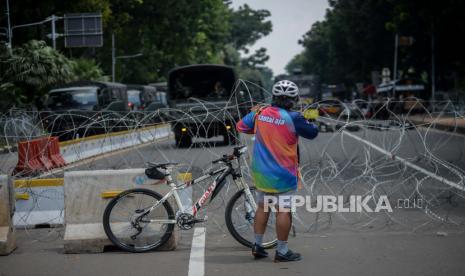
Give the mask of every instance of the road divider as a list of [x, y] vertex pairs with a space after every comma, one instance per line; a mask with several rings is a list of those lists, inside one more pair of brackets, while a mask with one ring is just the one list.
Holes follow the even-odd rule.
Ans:
[[408, 117], [409, 122], [410, 121], [417, 126], [421, 126], [430, 129], [435, 129], [449, 132], [454, 133], [465, 134], [465, 118], [458, 116], [454, 117], [446, 116], [443, 117], [431, 115], [427, 116], [428, 115], [413, 115]]
[[[64, 179], [64, 194], [65, 220], [64, 249], [66, 253], [98, 253], [104, 251], [104, 247], [112, 244], [107, 238], [104, 231], [102, 222], [104, 210], [112, 197], [117, 196], [121, 191], [132, 188], [145, 188], [153, 190], [161, 194], [167, 193], [170, 190], [166, 183], [150, 179], [145, 175], [145, 169], [139, 169], [111, 170], [79, 171], [65, 172]], [[176, 248], [177, 244], [177, 229], [168, 242], [160, 250], [172, 250]], [[174, 202], [170, 203], [175, 207]]]
[[68, 164], [106, 153], [150, 142], [167, 137], [171, 134], [170, 126], [166, 124], [153, 126], [137, 129], [92, 136], [59, 143], [58, 137], [42, 137], [26, 141], [22, 141], [18, 143], [18, 161], [13, 173], [16, 176], [35, 176], [51, 170], [66, 166]]
[[91, 157], [141, 144], [147, 143], [162, 138], [168, 137], [171, 133], [170, 125], [163, 124], [134, 130], [111, 133], [81, 138], [60, 143], [60, 152], [66, 162], [71, 163]]
[[16, 240], [15, 229], [12, 222], [11, 218], [13, 211], [13, 207], [12, 203], [14, 200], [12, 193], [10, 189], [11, 186], [9, 182], [10, 180], [8, 176], [4, 175], [0, 175], [0, 255], [7, 255], [11, 253], [16, 247]]
[[63, 224], [64, 195], [63, 188], [64, 178], [49, 178], [47, 179], [23, 179], [14, 181], [15, 193], [16, 203], [15, 201], [16, 211], [13, 218], [13, 222], [16, 227], [27, 228], [34, 228], [40, 226], [50, 226], [48, 227], [58, 226]]

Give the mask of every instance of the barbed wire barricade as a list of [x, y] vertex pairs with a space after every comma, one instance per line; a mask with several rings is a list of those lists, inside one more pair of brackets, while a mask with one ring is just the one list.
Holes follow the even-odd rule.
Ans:
[[[462, 231], [465, 221], [464, 179], [465, 171], [465, 119], [462, 107], [450, 102], [427, 102], [413, 97], [399, 101], [384, 100], [372, 101], [357, 100], [350, 103], [338, 101], [320, 101], [298, 107], [303, 114], [313, 110], [312, 120], [319, 126], [320, 134], [315, 140], [300, 139], [300, 170], [303, 185], [298, 194], [309, 197], [311, 206], [315, 207], [320, 195], [341, 196], [343, 208], [351, 205], [351, 196], [372, 196], [367, 205], [374, 207], [382, 195], [388, 198], [394, 211], [368, 212], [309, 212], [305, 206], [296, 210], [294, 225], [299, 233], [317, 233], [331, 229], [358, 231], [398, 230], [407, 231], [422, 231], [426, 229], [450, 229]], [[175, 108], [161, 108], [153, 112], [134, 111], [128, 112], [67, 111], [63, 112], [11, 110], [0, 115], [1, 141], [0, 173], [11, 175], [18, 181], [16, 197], [21, 201], [21, 194], [27, 194], [28, 205], [17, 211], [15, 220], [18, 225], [28, 227], [25, 223], [36, 210], [54, 210], [46, 223], [60, 225], [63, 212], [63, 190], [58, 184], [51, 187], [38, 187], [31, 184], [33, 179], [61, 179], [66, 171], [139, 168], [145, 167], [147, 162], [160, 162], [171, 161], [182, 162], [177, 172], [190, 172], [195, 178], [213, 167], [210, 161], [230, 152], [233, 144], [249, 145], [249, 154], [245, 159], [249, 165], [254, 140], [235, 131], [235, 123], [255, 106], [269, 104], [270, 94], [253, 83], [238, 81], [229, 99], [219, 102], [193, 98]], [[237, 188], [229, 179], [228, 184], [206, 210], [209, 214], [209, 222], [226, 234], [224, 207]], [[174, 130], [178, 128], [194, 139], [183, 144]], [[194, 187], [194, 199], [208, 187], [209, 181]], [[257, 89], [265, 93], [265, 99], [256, 102], [254, 94]], [[244, 175], [251, 186], [250, 168], [245, 166]], [[212, 139], [196, 138], [199, 133]], [[52, 157], [61, 154], [64, 164], [58, 159]], [[55, 233], [49, 237], [60, 236]]]

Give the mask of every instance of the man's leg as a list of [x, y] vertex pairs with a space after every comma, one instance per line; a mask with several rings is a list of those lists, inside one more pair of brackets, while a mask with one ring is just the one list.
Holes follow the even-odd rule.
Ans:
[[262, 244], [263, 242], [263, 236], [265, 232], [267, 224], [269, 217], [269, 209], [265, 213], [264, 202], [264, 192], [257, 191], [256, 197], [257, 209], [255, 213], [254, 223], [255, 243], [252, 249], [252, 255], [257, 259], [268, 257], [268, 253], [264, 249]]
[[280, 213], [279, 209], [276, 215], [276, 219], [277, 237], [278, 241], [285, 241], [287, 242], [289, 234], [291, 227], [291, 215], [290, 210], [285, 211], [281, 211]]
[[292, 217], [291, 208], [290, 204], [285, 206], [280, 206], [277, 208], [276, 219], [276, 224], [277, 240], [278, 238], [277, 244], [277, 248], [275, 258], [275, 262], [286, 261], [297, 261], [301, 259], [300, 253], [295, 253], [288, 249], [288, 242], [287, 244], [289, 234], [292, 224]]
[[269, 210], [265, 211], [263, 202], [259, 202], [257, 208], [255, 215], [254, 228], [255, 237], [256, 241], [255, 241], [257, 245], [262, 246], [262, 241], [266, 228], [269, 217]]

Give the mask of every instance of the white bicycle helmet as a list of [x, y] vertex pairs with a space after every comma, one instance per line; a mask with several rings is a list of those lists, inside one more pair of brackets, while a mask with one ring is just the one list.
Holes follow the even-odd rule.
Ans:
[[281, 80], [273, 85], [272, 92], [273, 96], [280, 96], [297, 97], [299, 94], [299, 89], [295, 83], [287, 80]]

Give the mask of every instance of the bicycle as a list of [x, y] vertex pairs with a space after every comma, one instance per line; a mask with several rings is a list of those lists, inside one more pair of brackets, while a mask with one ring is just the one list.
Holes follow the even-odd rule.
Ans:
[[[230, 199], [225, 210], [225, 217], [227, 228], [236, 241], [248, 247], [252, 247], [254, 238], [253, 233], [253, 227], [256, 205], [254, 197], [255, 187], [249, 187], [242, 177], [241, 166], [241, 155], [248, 151], [246, 146], [234, 147], [233, 155], [224, 155], [220, 158], [212, 161], [212, 164], [223, 164], [220, 168], [214, 169], [195, 179], [178, 184], [174, 182], [171, 174], [173, 169], [178, 163], [171, 162], [160, 164], [150, 163], [145, 173], [151, 178], [165, 181], [170, 188], [169, 192], [163, 195], [149, 189], [137, 188], [124, 191], [110, 201], [104, 211], [103, 222], [105, 233], [113, 244], [123, 250], [131, 252], [144, 252], [156, 249], [168, 241], [176, 225], [182, 230], [190, 230], [196, 223], [205, 222], [207, 219], [200, 219], [196, 216], [211, 196], [211, 202], [219, 193], [226, 183], [226, 177], [231, 176], [239, 190]], [[216, 175], [216, 177], [203, 194], [192, 207], [192, 213], [187, 212], [182, 203], [178, 192]], [[277, 242], [274, 236], [274, 231], [266, 231], [274, 237], [268, 241], [268, 237], [262, 245], [266, 248], [273, 248]], [[169, 200], [172, 196], [178, 209], [175, 215]], [[120, 205], [123, 209], [125, 214], [118, 219], [118, 209]], [[269, 219], [269, 225], [273, 225], [273, 220]], [[232, 163], [237, 160], [237, 167]]]

